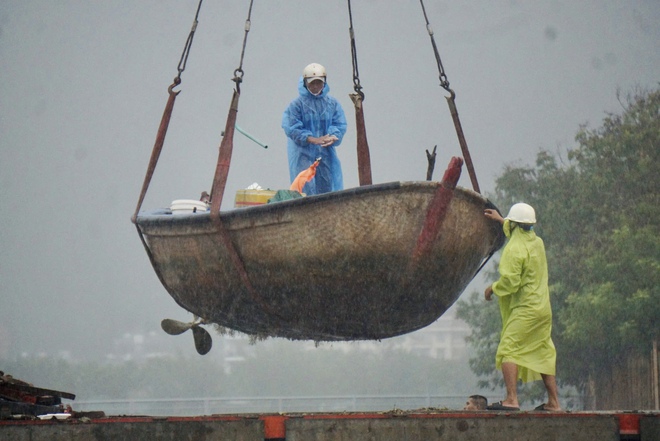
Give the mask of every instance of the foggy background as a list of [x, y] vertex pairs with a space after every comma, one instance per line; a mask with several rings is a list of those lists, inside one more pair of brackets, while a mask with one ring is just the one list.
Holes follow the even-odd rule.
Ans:
[[[131, 220], [172, 80], [198, 5], [197, 0], [88, 1], [2, 0], [0, 10], [0, 360], [39, 355], [105, 362], [153, 353], [196, 355], [190, 334], [172, 338], [160, 330], [161, 318], [190, 321], [191, 315], [177, 306], [156, 278]], [[660, 3], [656, 0], [617, 1], [605, 0], [525, 2], [512, 0], [459, 2], [428, 0], [424, 1], [446, 73], [452, 87], [482, 192], [489, 193], [506, 163], [531, 164], [540, 148], [561, 152], [571, 147], [580, 124], [598, 127], [607, 112], [621, 112], [616, 92], [657, 87], [660, 75]], [[269, 146], [265, 150], [236, 131], [231, 168], [222, 209], [232, 209], [234, 192], [256, 182], [266, 189], [289, 188], [285, 135], [280, 127], [283, 109], [297, 96], [297, 81], [307, 63], [316, 62], [326, 66], [330, 91], [343, 105], [350, 127], [339, 150], [346, 188], [358, 185], [353, 106], [348, 96], [353, 90], [347, 2], [324, 0], [256, 1], [252, 12], [237, 125]], [[438, 146], [435, 178], [440, 178], [451, 156], [461, 154], [418, 0], [356, 0], [351, 2], [374, 183], [426, 179], [426, 150]], [[210, 188], [233, 87], [233, 71], [238, 67], [249, 1], [205, 0], [163, 151], [143, 209], [167, 208], [174, 199], [194, 199]], [[418, 340], [439, 325], [382, 342], [324, 344], [313, 350], [371, 350]], [[302, 366], [315, 355], [307, 343], [275, 339], [249, 346], [254, 356], [273, 345], [307, 351], [295, 362]], [[206, 356], [210, 363], [222, 356], [223, 337], [214, 335], [215, 348]], [[458, 185], [471, 188], [466, 169]], [[484, 288], [477, 279], [464, 294]]]

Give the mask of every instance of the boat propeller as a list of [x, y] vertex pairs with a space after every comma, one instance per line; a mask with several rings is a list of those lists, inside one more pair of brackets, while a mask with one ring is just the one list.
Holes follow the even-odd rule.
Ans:
[[161, 322], [161, 327], [168, 335], [179, 335], [191, 329], [192, 329], [195, 347], [197, 351], [200, 355], [205, 355], [212, 349], [212, 339], [210, 334], [203, 328], [199, 325], [205, 324], [205, 322], [201, 320], [197, 320], [187, 323], [171, 319], [163, 319]]

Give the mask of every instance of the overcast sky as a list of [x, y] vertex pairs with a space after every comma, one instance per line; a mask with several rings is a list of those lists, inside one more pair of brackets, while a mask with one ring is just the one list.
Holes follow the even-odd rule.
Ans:
[[[88, 0], [2, 0], [0, 12], [0, 358], [41, 352], [55, 354], [65, 350], [101, 357], [121, 336], [153, 333], [165, 339], [158, 323], [166, 317], [187, 321], [191, 316], [174, 303], [155, 276], [131, 220], [167, 96], [197, 5], [197, 0], [92, 1]], [[489, 193], [506, 163], [530, 164], [540, 148], [558, 152], [569, 149], [581, 123], [597, 128], [608, 112], [621, 112], [616, 90], [656, 89], [660, 77], [660, 3], [656, 0], [447, 1], [425, 0], [427, 12], [456, 101], [482, 190]], [[283, 109], [297, 94], [297, 81], [305, 65], [314, 61], [326, 66], [331, 93], [343, 104], [350, 126], [339, 151], [347, 187], [358, 185], [353, 108], [348, 96], [353, 90], [346, 2], [335, 0], [256, 0], [246, 49], [238, 125], [269, 146], [265, 150], [237, 132], [224, 209], [230, 209], [235, 191], [256, 182], [265, 188], [288, 188], [286, 141], [280, 126]], [[437, 178], [453, 155], [461, 155], [418, 0], [354, 0], [353, 16], [374, 182], [425, 179], [426, 150], [438, 145]], [[143, 208], [167, 207], [175, 199], [197, 199], [202, 190], [209, 190], [233, 87], [233, 71], [238, 67], [249, 1], [205, 0], [163, 153]], [[470, 188], [466, 171], [459, 184]], [[195, 351], [188, 341], [184, 351]]]

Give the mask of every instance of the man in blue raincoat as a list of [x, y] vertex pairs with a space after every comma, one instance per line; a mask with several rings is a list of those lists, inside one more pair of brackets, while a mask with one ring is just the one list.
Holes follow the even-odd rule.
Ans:
[[319, 194], [343, 189], [343, 177], [340, 162], [335, 148], [341, 143], [347, 127], [345, 115], [340, 103], [333, 97], [329, 95], [329, 86], [326, 81], [326, 72], [324, 67], [316, 63], [312, 63], [305, 68], [298, 84], [299, 96], [291, 102], [283, 114], [282, 127], [288, 139], [287, 148], [291, 183], [304, 170], [310, 167], [317, 159], [321, 158], [314, 178], [303, 187], [303, 192], [308, 195]]

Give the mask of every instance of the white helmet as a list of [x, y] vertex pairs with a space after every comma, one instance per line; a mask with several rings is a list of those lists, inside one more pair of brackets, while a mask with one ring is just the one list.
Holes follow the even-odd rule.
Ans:
[[511, 207], [509, 212], [505, 219], [508, 220], [524, 224], [536, 224], [535, 210], [529, 205], [525, 203], [516, 203]]
[[321, 65], [316, 63], [312, 63], [305, 67], [303, 71], [303, 78], [308, 82], [310, 82], [319, 79], [325, 83], [326, 79], [326, 72], [325, 68]]

